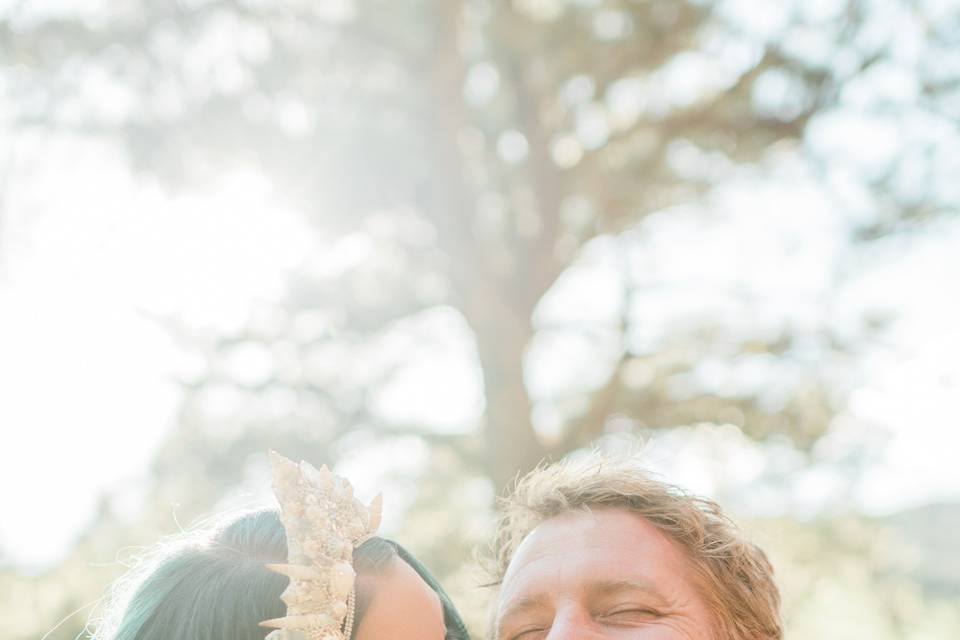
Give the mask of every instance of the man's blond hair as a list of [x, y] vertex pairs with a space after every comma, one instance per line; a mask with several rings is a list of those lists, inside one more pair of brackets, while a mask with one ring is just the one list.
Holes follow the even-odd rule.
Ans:
[[639, 467], [635, 458], [613, 457], [593, 453], [586, 456], [540, 467], [519, 480], [511, 493], [501, 501], [502, 514], [494, 544], [495, 582], [500, 583], [519, 544], [537, 525], [555, 516], [592, 507], [622, 508], [642, 517], [666, 535], [684, 550], [698, 578], [698, 587], [718, 623], [718, 637], [724, 640], [781, 640], [782, 634], [779, 610], [780, 598], [773, 577], [773, 569], [764, 552], [746, 539], [715, 502], [694, 496], [676, 487], [657, 480]]

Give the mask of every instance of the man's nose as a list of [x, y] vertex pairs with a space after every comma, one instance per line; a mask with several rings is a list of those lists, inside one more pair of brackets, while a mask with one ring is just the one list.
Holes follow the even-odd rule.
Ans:
[[604, 637], [588, 612], [579, 607], [571, 606], [557, 611], [549, 632], [545, 640], [582, 640], [599, 639]]

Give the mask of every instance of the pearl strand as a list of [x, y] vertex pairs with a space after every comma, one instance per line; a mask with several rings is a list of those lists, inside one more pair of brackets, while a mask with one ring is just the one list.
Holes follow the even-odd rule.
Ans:
[[344, 640], [350, 640], [354, 623], [355, 609], [355, 599], [356, 589], [354, 588], [350, 593], [348, 598], [346, 619], [344, 625]]

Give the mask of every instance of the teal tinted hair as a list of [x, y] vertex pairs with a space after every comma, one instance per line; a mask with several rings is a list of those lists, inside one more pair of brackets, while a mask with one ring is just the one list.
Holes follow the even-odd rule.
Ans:
[[[132, 594], [114, 615], [120, 620], [115, 625], [105, 624], [96, 633], [95, 640], [262, 640], [270, 630], [259, 626], [260, 621], [285, 615], [286, 607], [279, 597], [289, 582], [288, 578], [267, 570], [263, 564], [286, 561], [287, 550], [285, 533], [277, 511], [264, 510], [244, 515], [206, 534], [190, 534], [177, 544], [162, 547], [156, 558], [147, 565]], [[394, 542], [374, 537], [354, 551], [354, 566], [358, 574], [355, 632], [375, 592], [375, 577], [399, 557], [410, 564], [438, 594], [443, 604], [449, 640], [466, 640], [468, 636], [452, 603], [426, 568]]]
[[259, 621], [284, 615], [285, 605], [278, 599], [289, 579], [264, 569], [264, 563], [283, 561], [286, 556], [286, 540], [276, 512], [261, 511], [240, 518], [208, 537], [201, 537], [194, 541], [187, 540], [166, 557], [162, 557], [131, 597], [116, 631], [109, 640], [156, 640], [177, 638], [200, 640], [231, 638], [238, 640], [261, 640], [269, 630], [258, 628]]

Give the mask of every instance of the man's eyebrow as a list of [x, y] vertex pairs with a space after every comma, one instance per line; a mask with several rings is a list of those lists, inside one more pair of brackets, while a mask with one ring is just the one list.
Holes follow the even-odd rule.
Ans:
[[668, 606], [668, 600], [656, 586], [652, 582], [627, 579], [619, 580], [602, 580], [591, 582], [588, 586], [589, 591], [602, 596], [615, 595], [628, 592], [641, 594], [645, 597], [650, 599], [652, 604], [664, 607]]
[[548, 599], [546, 595], [542, 594], [523, 597], [513, 602], [505, 609], [503, 613], [497, 616], [494, 627], [495, 633], [495, 638], [498, 638], [503, 629], [504, 622], [510, 618], [524, 613], [540, 609], [544, 609], [548, 607]]

